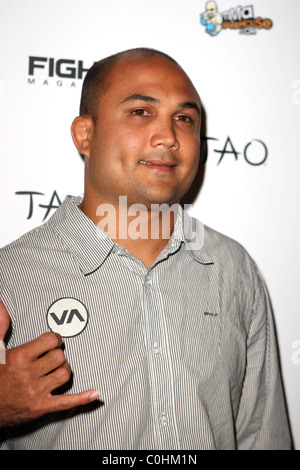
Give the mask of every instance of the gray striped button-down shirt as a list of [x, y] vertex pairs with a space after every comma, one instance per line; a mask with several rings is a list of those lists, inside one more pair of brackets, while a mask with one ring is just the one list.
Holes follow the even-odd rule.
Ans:
[[13, 347], [28, 341], [50, 329], [60, 332], [64, 336], [65, 352], [73, 371], [73, 378], [66, 391], [70, 393], [92, 388], [100, 390], [101, 400], [81, 408], [45, 416], [21, 427], [2, 430], [1, 447], [5, 449], [184, 449], [290, 449], [290, 438], [280, 376], [273, 323], [268, 295], [255, 263], [238, 243], [197, 222], [179, 210], [172, 238], [148, 271], [140, 261], [110, 239], [78, 209], [79, 198], [68, 197], [48, 222], [0, 250], [0, 297], [8, 309], [12, 324], [12, 333], [7, 347]]

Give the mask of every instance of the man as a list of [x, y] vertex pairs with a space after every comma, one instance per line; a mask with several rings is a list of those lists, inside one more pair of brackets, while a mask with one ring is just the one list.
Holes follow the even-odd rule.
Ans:
[[140, 49], [122, 52], [95, 64], [88, 73], [83, 86], [80, 114], [72, 123], [72, 135], [76, 148], [85, 158], [85, 187], [83, 200], [69, 196], [48, 222], [1, 250], [1, 299], [0, 322], [3, 338], [10, 320], [11, 329], [6, 352], [6, 363], [0, 368], [1, 398], [0, 424], [3, 429], [3, 449], [290, 449], [290, 437], [282, 389], [271, 310], [266, 290], [254, 262], [239, 244], [192, 219], [178, 205], [195, 177], [199, 161], [200, 135], [200, 99], [190, 79], [174, 60], [158, 51]]

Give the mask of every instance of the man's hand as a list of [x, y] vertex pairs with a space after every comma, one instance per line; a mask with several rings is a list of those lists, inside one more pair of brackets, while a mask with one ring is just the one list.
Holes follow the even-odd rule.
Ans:
[[[48, 332], [25, 344], [6, 351], [6, 364], [0, 364], [0, 427], [18, 425], [35, 419], [45, 414], [69, 409], [80, 405], [84, 405], [100, 397], [96, 390], [91, 390], [72, 395], [52, 395], [51, 392], [69, 381], [71, 374], [71, 369], [61, 348], [62, 340], [60, 336], [54, 333]], [[0, 300], [0, 340], [4, 340], [10, 322], [8, 312], [4, 305]]]

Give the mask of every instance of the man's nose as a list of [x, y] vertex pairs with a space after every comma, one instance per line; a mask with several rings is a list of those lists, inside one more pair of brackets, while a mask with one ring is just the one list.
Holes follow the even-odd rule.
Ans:
[[151, 141], [151, 145], [154, 147], [160, 146], [163, 147], [163, 146], [169, 149], [178, 150], [180, 146], [179, 141], [178, 141], [174, 127], [174, 123], [172, 119], [162, 119], [156, 122], [152, 132]]

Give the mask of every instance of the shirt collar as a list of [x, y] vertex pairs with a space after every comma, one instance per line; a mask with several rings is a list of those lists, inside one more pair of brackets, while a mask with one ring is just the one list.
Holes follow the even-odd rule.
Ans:
[[53, 229], [60, 238], [76, 260], [84, 274], [89, 274], [100, 267], [114, 247], [114, 242], [89, 218], [77, 207], [83, 199], [80, 197], [67, 196], [64, 201], [51, 219]]
[[[77, 207], [83, 199], [81, 197], [67, 196], [59, 208], [49, 221], [54, 231], [61, 239], [76, 260], [85, 275], [89, 274], [99, 268], [106, 259], [112, 250], [115, 244], [102, 230]], [[169, 242], [161, 254], [171, 253], [178, 250], [181, 244], [184, 243], [186, 248], [191, 256], [197, 261], [203, 264], [212, 264], [212, 260], [205, 251], [204, 246], [205, 227], [200, 221], [192, 217], [179, 206], [173, 233]]]
[[197, 219], [194, 218], [189, 215], [186, 210], [183, 210], [181, 206], [179, 206], [178, 215], [177, 217], [173, 234], [174, 237], [180, 239], [185, 245], [186, 249], [189, 253], [194, 259], [202, 264], [213, 264], [213, 260], [211, 258], [207, 253], [204, 248], [205, 236], [205, 227], [203, 223]]

